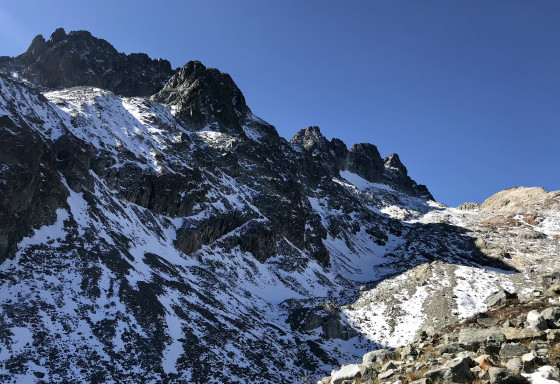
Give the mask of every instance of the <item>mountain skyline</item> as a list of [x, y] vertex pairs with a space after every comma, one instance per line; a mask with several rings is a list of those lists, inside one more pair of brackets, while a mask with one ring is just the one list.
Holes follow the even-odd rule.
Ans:
[[35, 35], [41, 32], [46, 38], [60, 25], [68, 31], [85, 29], [109, 41], [121, 52], [146, 52], [153, 58], [168, 59], [175, 69], [190, 60], [201, 60], [207, 67], [215, 67], [230, 74], [242, 90], [254, 113], [273, 124], [287, 140], [306, 126], [318, 125], [327, 138], [337, 137], [348, 143], [374, 142], [384, 157], [394, 152], [398, 153], [414, 179], [428, 187], [438, 201], [455, 206], [467, 201], [481, 201], [502, 189], [523, 185], [558, 190], [560, 177], [555, 165], [560, 159], [556, 146], [560, 133], [555, 129], [560, 109], [558, 39], [558, 4], [543, 1], [531, 7], [521, 2], [509, 2], [508, 7], [478, 3], [467, 5], [445, 2], [400, 5], [355, 3], [343, 9], [334, 3], [269, 5], [247, 2], [231, 5], [226, 2], [216, 2], [205, 5], [188, 2], [161, 9], [132, 8], [126, 3], [91, 6], [57, 2], [57, 13], [48, 18], [42, 17], [51, 9], [39, 2], [25, 11], [17, 4], [6, 3], [0, 8], [4, 21], [0, 43], [4, 55], [14, 56], [24, 52]]
[[[56, 29], [49, 37], [35, 36], [25, 53], [13, 58], [0, 56], [0, 303], [0, 380], [8, 382], [155, 382], [170, 383], [309, 382], [332, 372], [332, 384], [341, 383], [339, 366], [395, 347], [403, 359], [412, 352], [409, 342], [466, 320], [513, 296], [533, 306], [535, 296], [555, 294], [560, 268], [560, 191], [547, 192], [542, 188], [511, 188], [487, 198], [483, 204], [469, 203], [453, 209], [435, 201], [425, 185], [415, 183], [397, 153], [383, 158], [375, 145], [326, 138], [316, 125], [299, 130], [288, 142], [272, 125], [255, 115], [232, 76], [193, 60], [174, 71], [167, 60], [151, 59], [146, 54], [120, 54], [110, 43], [87, 32]], [[415, 379], [390, 365], [362, 372], [371, 384], [373, 375], [401, 377], [405, 384]], [[417, 376], [436, 375], [448, 366], [434, 356]], [[460, 349], [477, 348], [459, 336]], [[516, 348], [501, 335], [502, 349]], [[363, 369], [355, 364], [352, 378]], [[462, 363], [469, 378], [469, 360]], [[560, 315], [560, 307], [545, 310]], [[527, 375], [536, 366], [524, 366]]]

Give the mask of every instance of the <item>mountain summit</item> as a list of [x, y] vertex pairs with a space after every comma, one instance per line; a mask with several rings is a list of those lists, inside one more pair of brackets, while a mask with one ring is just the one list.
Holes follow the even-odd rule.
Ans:
[[229, 75], [212, 68], [207, 68], [198, 61], [190, 61], [177, 71], [173, 76], [157, 94], [153, 96], [154, 100], [170, 106], [174, 109], [176, 118], [187, 126], [194, 129], [201, 129], [210, 124], [217, 123], [223, 127], [236, 127], [240, 129], [250, 111], [245, 103], [245, 99], [242, 93]]
[[[515, 190], [498, 195], [483, 205], [467, 204], [456, 210], [434, 201], [427, 188], [413, 181], [396, 153], [384, 159], [373, 144], [347, 145], [338, 139], [327, 140], [316, 126], [303, 129], [287, 142], [274, 127], [253, 114], [230, 76], [193, 60], [174, 72], [166, 61], [155, 61], [142, 54], [125, 55], [85, 31], [65, 33], [60, 28], [47, 40], [37, 36], [25, 54], [0, 60], [0, 276], [0, 382], [181, 383], [306, 382], [374, 349], [404, 345], [429, 326], [440, 327], [485, 310], [487, 297], [500, 288], [522, 292], [557, 283], [560, 225], [559, 192]], [[542, 263], [542, 272], [529, 266]]]
[[138, 53], [127, 55], [119, 52], [105, 40], [94, 37], [88, 31], [74, 31], [67, 34], [64, 29], [58, 28], [46, 42], [42, 35], [36, 36], [25, 53], [0, 63], [0, 70], [6, 74], [15, 73], [37, 85], [49, 89], [67, 88], [86, 85], [106, 89], [123, 96], [148, 96], [157, 92], [173, 74], [170, 63], [166, 60], [152, 60], [146, 54]]

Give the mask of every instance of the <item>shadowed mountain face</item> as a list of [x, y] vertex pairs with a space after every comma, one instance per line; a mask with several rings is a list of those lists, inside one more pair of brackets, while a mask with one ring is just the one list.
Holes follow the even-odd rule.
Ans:
[[[523, 249], [548, 255], [558, 251], [555, 204], [545, 204], [528, 227], [512, 217], [526, 236], [509, 236], [510, 227], [497, 229], [492, 208], [459, 210], [435, 203], [426, 187], [414, 183], [396, 154], [383, 159], [373, 144], [357, 144], [349, 148], [340, 139], [327, 140], [316, 126], [301, 130], [290, 142], [279, 136], [274, 127], [252, 114], [232, 77], [193, 61], [177, 71], [162, 88], [129, 88], [123, 79], [123, 92], [103, 83], [91, 83], [99, 73], [109, 73], [115, 57], [130, 60], [87, 32], [55, 32], [48, 42], [36, 38], [27, 53], [3, 62], [10, 76], [0, 76], [0, 242], [0, 335], [0, 381], [169, 382], [212, 383], [263, 382], [297, 382], [307, 375], [318, 378], [342, 362], [349, 361], [378, 346], [401, 345], [427, 323], [450, 321], [473, 311], [489, 286], [475, 285], [477, 270], [493, 284], [509, 279], [502, 272], [522, 267], [517, 250]], [[36, 66], [53, 50], [71, 46], [72, 55], [87, 58], [92, 46], [104, 53], [90, 77], [73, 76], [71, 70], [48, 73]], [[468, 283], [479, 296], [459, 302], [453, 290]], [[423, 283], [430, 279], [433, 290], [433, 301]], [[403, 332], [400, 322], [411, 325]]]
[[240, 130], [250, 111], [245, 103], [245, 99], [242, 93], [229, 75], [225, 74], [214, 68], [207, 68], [201, 63], [197, 61], [191, 61], [176, 72], [163, 88], [152, 98], [156, 101], [174, 107], [174, 116], [188, 127], [198, 130], [210, 124], [219, 124], [222, 128]]
[[40, 35], [34, 38], [27, 51], [17, 57], [0, 62], [0, 70], [6, 74], [17, 73], [25, 79], [43, 88], [50, 89], [58, 89], [86, 85], [106, 89], [123, 96], [148, 96], [160, 90], [173, 73], [170, 63], [166, 60], [152, 60], [146, 54], [138, 53], [127, 55], [120, 53], [110, 44], [105, 40], [96, 38], [86, 31], [74, 31], [66, 34], [63, 28], [58, 28], [47, 41]]

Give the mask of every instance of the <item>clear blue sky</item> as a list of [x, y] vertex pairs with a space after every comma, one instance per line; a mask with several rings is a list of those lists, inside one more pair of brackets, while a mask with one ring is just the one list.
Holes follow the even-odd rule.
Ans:
[[502, 189], [515, 186], [542, 186], [549, 190], [560, 190], [560, 1], [452, 1], [321, 1], [269, 0], [265, 1], [195, 0], [147, 2], [135, 1], [25, 1], [3, 0], [0, 4], [0, 55], [13, 56], [25, 51], [34, 35], [43, 34], [46, 38], [60, 25], [67, 31], [85, 29], [113, 44], [120, 52], [147, 52], [152, 57], [169, 59], [175, 68], [194, 59], [231, 74], [243, 92], [253, 112], [276, 126], [280, 134], [288, 139], [300, 129], [317, 124], [328, 138], [339, 137], [349, 145], [358, 142], [370, 142], [377, 145], [383, 156], [398, 153], [414, 179], [427, 185], [438, 201], [454, 206], [466, 201], [481, 201]]

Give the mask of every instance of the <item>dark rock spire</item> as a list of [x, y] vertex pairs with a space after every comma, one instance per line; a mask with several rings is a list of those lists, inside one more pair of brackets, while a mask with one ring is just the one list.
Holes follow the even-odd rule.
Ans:
[[0, 61], [0, 72], [7, 74], [11, 72], [17, 72], [32, 83], [42, 88], [51, 89], [67, 88], [78, 86], [91, 86], [106, 89], [123, 96], [149, 96], [160, 90], [173, 73], [169, 62], [161, 59], [153, 60], [144, 54], [135, 54], [127, 55], [119, 52], [105, 40], [94, 37], [88, 31], [73, 31], [67, 34], [63, 28], [58, 28], [47, 41], [40, 35], [35, 37], [26, 52], [17, 57]]
[[246, 104], [244, 96], [232, 79], [230, 75], [213, 68], [208, 68], [198, 61], [190, 61], [177, 71], [160, 92], [152, 97], [155, 101], [175, 107], [175, 116], [189, 127], [195, 130], [200, 129], [209, 124], [216, 123], [229, 129], [240, 129], [250, 110]]

